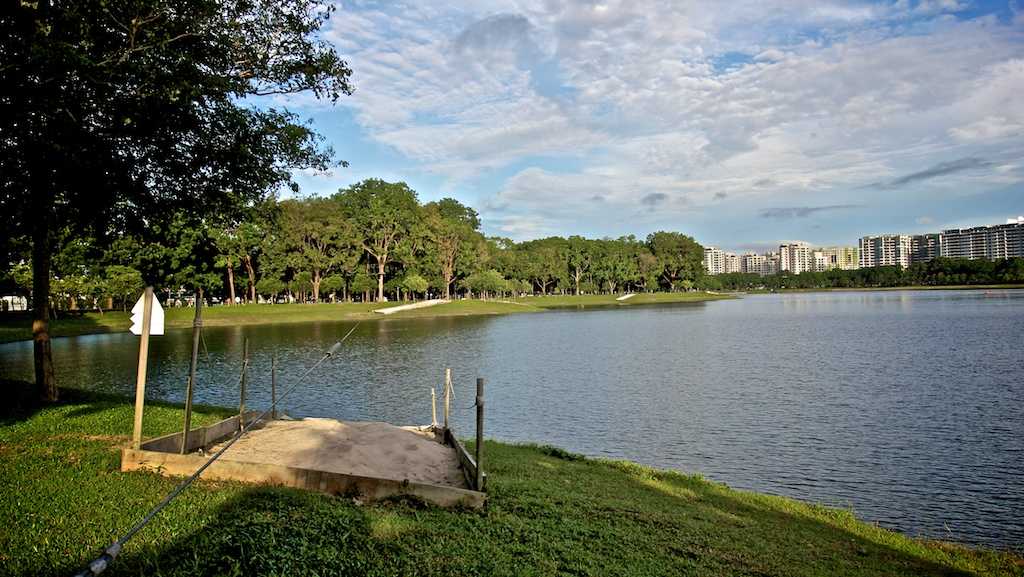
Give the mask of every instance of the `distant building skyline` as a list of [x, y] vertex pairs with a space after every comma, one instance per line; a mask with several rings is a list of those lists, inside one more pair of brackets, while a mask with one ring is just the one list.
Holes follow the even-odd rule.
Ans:
[[900, 266], [904, 268], [939, 257], [995, 260], [1005, 258], [1024, 257], [1024, 215], [1006, 220], [1005, 224], [976, 226], [958, 229], [946, 229], [941, 232], [911, 235], [905, 234], [887, 234], [862, 236], [855, 247], [840, 246], [816, 247], [804, 241], [781, 243], [777, 252], [760, 254], [749, 252], [741, 255], [712, 246], [704, 247], [704, 266], [707, 273], [712, 275], [733, 272], [755, 273], [764, 276], [781, 272], [796, 274], [809, 271], [819, 272], [834, 269], [848, 270], [884, 266]]

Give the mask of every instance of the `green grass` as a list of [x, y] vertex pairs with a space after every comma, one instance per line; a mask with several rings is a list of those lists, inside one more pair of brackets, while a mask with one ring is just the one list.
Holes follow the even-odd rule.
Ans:
[[[636, 575], [856, 576], [878, 575], [1023, 575], [1024, 560], [1012, 554], [913, 539], [857, 521], [851, 513], [728, 488], [693, 476], [655, 470], [630, 463], [586, 459], [559, 449], [486, 442], [484, 462], [489, 474], [490, 499], [483, 511], [445, 510], [406, 500], [359, 507], [346, 499], [288, 489], [202, 481], [188, 490], [129, 543], [109, 575]], [[120, 473], [118, 447], [128, 442], [133, 411], [129, 400], [79, 395], [58, 405], [0, 420], [0, 575], [67, 575], [80, 568], [177, 483], [150, 473]], [[149, 436], [178, 429], [181, 411], [171, 406], [147, 404], [146, 425]], [[205, 407], [197, 412], [199, 424], [221, 417], [225, 411]]]
[[[614, 295], [555, 296], [518, 299], [460, 300], [427, 308], [410, 310], [391, 315], [385, 318], [418, 318], [452, 316], [485, 315], [532, 312], [558, 307], [629, 305], [648, 303], [691, 302], [727, 297], [705, 293], [654, 293], [638, 295], [623, 303], [617, 303]], [[303, 322], [383, 319], [383, 315], [373, 314], [372, 310], [404, 304], [400, 302], [383, 303], [339, 303], [218, 306], [205, 308], [203, 312], [204, 326], [229, 326], [249, 324], [297, 323]], [[99, 333], [127, 331], [131, 324], [128, 313], [112, 311], [107, 313], [86, 312], [74, 317], [58, 318], [50, 323], [51, 337], [59, 337]], [[31, 321], [27, 315], [1, 315], [0, 320], [0, 343], [31, 339]], [[169, 330], [191, 328], [194, 310], [189, 308], [167, 308], [165, 312], [165, 328]]]

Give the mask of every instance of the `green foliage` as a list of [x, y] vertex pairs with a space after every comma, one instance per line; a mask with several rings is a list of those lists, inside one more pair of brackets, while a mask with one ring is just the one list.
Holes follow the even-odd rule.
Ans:
[[656, 260], [659, 270], [659, 280], [671, 291], [676, 289], [678, 284], [683, 281], [694, 282], [703, 275], [703, 247], [692, 238], [681, 233], [660, 231], [653, 233], [647, 237], [647, 244]]
[[368, 179], [340, 191], [334, 197], [340, 204], [344, 214], [355, 230], [364, 250], [376, 261], [378, 280], [378, 299], [383, 299], [384, 279], [387, 267], [394, 254], [413, 232], [419, 222], [420, 208], [416, 194], [405, 182], [391, 183], [378, 179]]
[[272, 300], [276, 300], [276, 297], [286, 289], [285, 283], [277, 278], [269, 276], [265, 276], [256, 283], [256, 287], [257, 293], [265, 298]]
[[112, 265], [107, 268], [106, 287], [110, 294], [118, 298], [122, 301], [122, 308], [127, 309], [134, 301], [142, 291], [145, 285], [141, 273], [135, 269], [126, 266], [116, 265]]
[[757, 289], [777, 290], [782, 289], [862, 288], [891, 288], [905, 286], [957, 286], [1011, 284], [1024, 284], [1024, 259], [1020, 257], [993, 261], [945, 258], [941, 257], [926, 262], [916, 263], [905, 269], [896, 266], [876, 267], [851, 270], [832, 270], [821, 272], [805, 272], [795, 275], [784, 273], [763, 277], [755, 274], [733, 273], [703, 277], [700, 287], [707, 289], [746, 290]]
[[403, 289], [411, 293], [418, 294], [422, 294], [429, 288], [429, 284], [427, 280], [418, 274], [408, 274], [402, 280], [401, 285]]
[[357, 293], [370, 292], [375, 290], [377, 286], [376, 281], [364, 272], [359, 272], [354, 277], [350, 284], [350, 288], [353, 293]]
[[508, 291], [509, 287], [508, 283], [502, 275], [497, 271], [492, 268], [487, 270], [474, 273], [462, 281], [463, 285], [471, 291], [484, 296], [501, 293]]

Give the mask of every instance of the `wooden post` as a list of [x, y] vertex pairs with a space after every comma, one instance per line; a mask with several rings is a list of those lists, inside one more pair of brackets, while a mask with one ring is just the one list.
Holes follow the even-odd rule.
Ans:
[[434, 387], [431, 387], [431, 395], [432, 413], [432, 417], [431, 426], [436, 428], [437, 424], [437, 418], [436, 395], [436, 391]]
[[452, 390], [451, 368], [446, 368], [445, 378], [444, 399], [444, 428], [448, 430], [449, 426], [450, 403]]
[[202, 320], [201, 313], [203, 292], [200, 287], [195, 293], [195, 312], [193, 324], [192, 345], [192, 350], [185, 402], [185, 410], [182, 441], [180, 450], [180, 454], [186, 454], [188, 447], [188, 439], [191, 427], [192, 407], [194, 386], [197, 366]]
[[146, 286], [144, 294], [143, 322], [140, 343], [137, 376], [135, 407], [133, 435], [133, 449], [139, 449], [141, 445], [147, 368], [148, 358], [148, 351], [153, 299], [153, 286]]
[[241, 376], [240, 381], [240, 394], [239, 417], [239, 428], [243, 429], [245, 425], [244, 420], [248, 365], [249, 360], [248, 339], [245, 337], [243, 345], [243, 359]]
[[271, 378], [271, 392], [272, 396], [271, 419], [277, 419], [276, 394], [276, 353], [272, 355]]
[[482, 461], [483, 453], [484, 385], [484, 378], [477, 378], [476, 405], [476, 436], [475, 451], [476, 471], [475, 488], [478, 492], [483, 490], [483, 465]]

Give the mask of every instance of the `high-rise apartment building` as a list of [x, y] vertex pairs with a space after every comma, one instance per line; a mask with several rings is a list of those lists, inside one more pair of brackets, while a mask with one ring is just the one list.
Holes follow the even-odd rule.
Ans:
[[944, 230], [941, 234], [940, 255], [944, 257], [975, 259], [998, 259], [1016, 257], [1024, 257], [1024, 216], [1008, 220], [1006, 224], [958, 229]]
[[742, 258], [735, 253], [727, 252], [724, 255], [724, 269], [725, 273], [738, 273], [742, 271]]
[[764, 273], [766, 275], [770, 275], [779, 274], [781, 271], [781, 258], [779, 253], [773, 252], [765, 253], [765, 263], [763, 267]]
[[814, 270], [819, 271], [838, 269], [847, 270], [851, 270], [859, 268], [858, 250], [856, 247], [846, 247], [834, 246], [815, 249], [812, 255], [814, 266]]
[[911, 264], [912, 241], [910, 235], [878, 235], [862, 237], [859, 242], [859, 254], [860, 268], [866, 268], [882, 266], [897, 266], [906, 267]]
[[780, 262], [780, 270], [796, 274], [806, 271], [814, 270], [813, 249], [809, 244], [802, 242], [785, 244], [779, 246]]
[[764, 271], [767, 256], [754, 253], [746, 253], [741, 256], [741, 272], [749, 274], [757, 274], [763, 276], [767, 275]]
[[725, 270], [725, 254], [722, 250], [715, 247], [706, 247], [704, 250], [704, 266], [707, 273], [710, 275], [724, 274]]
[[931, 260], [941, 255], [942, 234], [938, 233], [929, 233], [925, 234], [915, 235], [911, 237], [911, 263], [924, 262]]

